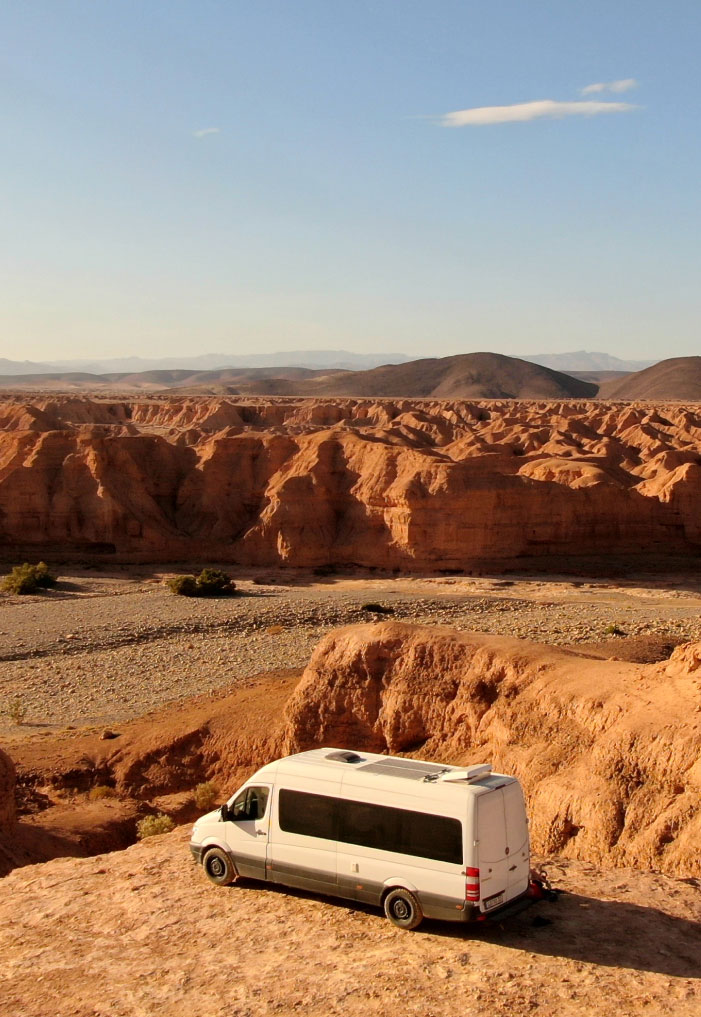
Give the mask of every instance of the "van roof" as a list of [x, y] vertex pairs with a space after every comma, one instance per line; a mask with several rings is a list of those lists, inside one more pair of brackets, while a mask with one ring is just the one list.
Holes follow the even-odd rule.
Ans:
[[[515, 779], [506, 775], [492, 772], [491, 764], [479, 764], [466, 767], [460, 767], [403, 757], [331, 747], [324, 747], [295, 754], [275, 761], [262, 768], [259, 772], [270, 771], [288, 772], [302, 770], [311, 777], [316, 776], [327, 780], [336, 775], [344, 778], [344, 784], [375, 784], [386, 784], [388, 778], [392, 780], [411, 781], [418, 785], [411, 793], [416, 794], [421, 786], [429, 786], [435, 791], [451, 788], [459, 788], [477, 793], [511, 782]], [[352, 774], [351, 782], [345, 779]]]

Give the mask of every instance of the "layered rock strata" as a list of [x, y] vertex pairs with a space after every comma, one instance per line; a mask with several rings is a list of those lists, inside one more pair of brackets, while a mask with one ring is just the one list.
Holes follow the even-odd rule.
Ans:
[[697, 552], [701, 546], [701, 411], [698, 407], [565, 403], [390, 400], [254, 400], [170, 399], [119, 402], [60, 398], [29, 401], [9, 400], [0, 405], [0, 542], [5, 557], [22, 553], [107, 553], [134, 560], [210, 559], [252, 565], [324, 566], [349, 564], [409, 570], [454, 569], [531, 557]]

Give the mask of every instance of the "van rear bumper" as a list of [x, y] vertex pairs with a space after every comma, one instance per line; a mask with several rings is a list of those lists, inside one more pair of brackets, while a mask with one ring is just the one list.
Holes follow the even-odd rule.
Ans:
[[535, 901], [527, 888], [524, 892], [498, 908], [484, 912], [477, 910], [474, 920], [489, 921], [496, 917], [500, 920], [504, 918], [515, 916], [530, 907]]

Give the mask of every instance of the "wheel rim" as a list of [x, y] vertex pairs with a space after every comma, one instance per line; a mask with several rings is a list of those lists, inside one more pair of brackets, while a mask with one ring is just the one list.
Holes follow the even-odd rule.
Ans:
[[225, 873], [225, 866], [222, 860], [215, 856], [208, 861], [208, 870], [210, 874], [216, 878], [222, 877]]
[[404, 921], [408, 920], [411, 916], [411, 909], [407, 901], [402, 898], [398, 898], [392, 902], [392, 913], [397, 920]]

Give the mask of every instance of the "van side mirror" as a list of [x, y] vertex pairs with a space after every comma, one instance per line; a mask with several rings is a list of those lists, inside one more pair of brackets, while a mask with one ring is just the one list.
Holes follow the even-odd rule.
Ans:
[[221, 821], [225, 822], [229, 821], [231, 817], [230, 818], [229, 809], [226, 802], [220, 807], [220, 811]]

